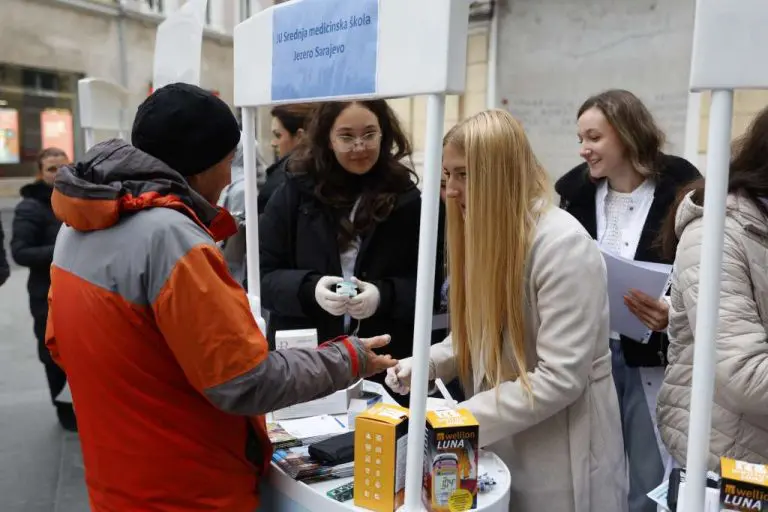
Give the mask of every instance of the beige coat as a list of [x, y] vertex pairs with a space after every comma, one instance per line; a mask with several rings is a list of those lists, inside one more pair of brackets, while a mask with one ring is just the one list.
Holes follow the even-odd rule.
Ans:
[[[464, 404], [479, 420], [481, 445], [498, 454], [509, 467], [512, 478], [511, 512], [621, 512], [626, 510], [626, 472], [618, 402], [612, 377], [609, 347], [609, 322], [605, 266], [597, 246], [580, 224], [565, 211], [553, 207], [543, 214], [536, 231], [527, 272], [526, 298], [529, 305], [526, 318], [528, 369], [534, 400], [533, 408], [518, 381], [507, 381], [500, 386], [497, 403], [496, 390], [488, 388], [485, 381], [468, 392], [469, 398]], [[432, 347], [430, 361], [438, 377], [448, 381], [457, 375], [450, 337], [443, 342]], [[506, 363], [512, 367], [511, 357]]]
[[[768, 463], [768, 287], [768, 221], [753, 203], [746, 198], [730, 195], [727, 203], [716, 356], [715, 387], [708, 466], [710, 470], [718, 470], [720, 455], [757, 463]], [[672, 290], [669, 328], [670, 342], [665, 378], [659, 393], [657, 409], [659, 430], [664, 444], [680, 465], [686, 461], [696, 318], [699, 283], [700, 254], [703, 232], [703, 209], [691, 201], [689, 194], [677, 210], [675, 227], [679, 239]]]

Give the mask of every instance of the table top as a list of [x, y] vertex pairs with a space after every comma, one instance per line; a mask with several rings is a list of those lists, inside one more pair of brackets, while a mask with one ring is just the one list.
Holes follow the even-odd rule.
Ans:
[[[352, 510], [361, 511], [366, 509], [354, 506], [352, 500], [341, 503], [330, 498], [326, 495], [327, 491], [353, 481], [353, 477], [341, 478], [309, 484], [297, 481], [287, 475], [273, 462], [269, 477], [269, 482], [275, 490], [309, 510], [323, 510], [323, 512], [345, 511]], [[507, 512], [508, 508], [511, 477], [508, 469], [497, 455], [481, 449], [478, 456], [478, 475], [487, 473], [497, 484], [486, 492], [478, 494], [478, 510], [484, 510], [488, 512]], [[382, 394], [384, 402], [395, 403], [381, 384], [364, 381], [364, 390]]]

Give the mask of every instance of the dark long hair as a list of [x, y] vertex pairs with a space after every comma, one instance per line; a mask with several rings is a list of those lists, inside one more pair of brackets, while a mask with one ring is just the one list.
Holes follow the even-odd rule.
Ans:
[[309, 103], [298, 103], [294, 104], [279, 105], [272, 108], [270, 114], [278, 119], [283, 126], [292, 136], [296, 136], [300, 129], [304, 129], [307, 122], [317, 105]]
[[[416, 176], [412, 170], [402, 163], [402, 159], [410, 159], [412, 152], [411, 146], [395, 114], [385, 100], [353, 102], [330, 102], [319, 104], [308, 123], [307, 132], [301, 143], [294, 151], [288, 163], [288, 171], [293, 174], [309, 176], [314, 183], [314, 195], [324, 204], [330, 207], [339, 226], [337, 236], [340, 248], [345, 248], [353, 239], [367, 232], [376, 224], [386, 219], [393, 210], [397, 197], [415, 186]], [[380, 154], [372, 169], [362, 177], [353, 176], [342, 168], [331, 149], [330, 132], [338, 116], [354, 102], [369, 110], [377, 117], [381, 131]], [[353, 224], [348, 219], [348, 214], [358, 197], [361, 198]], [[362, 189], [350, 186], [353, 180], [362, 185]]]
[[[768, 197], [768, 106], [755, 117], [745, 134], [735, 140], [732, 145], [732, 157], [729, 168], [728, 193], [741, 195], [752, 201], [762, 214], [768, 217], [768, 207], [760, 200]], [[670, 211], [664, 223], [661, 233], [661, 244], [665, 255], [674, 258], [678, 239], [675, 232], [675, 220], [677, 210], [686, 195], [691, 192], [693, 202], [702, 207], [704, 203], [704, 179], [700, 179], [682, 190], [678, 196], [675, 205]]]

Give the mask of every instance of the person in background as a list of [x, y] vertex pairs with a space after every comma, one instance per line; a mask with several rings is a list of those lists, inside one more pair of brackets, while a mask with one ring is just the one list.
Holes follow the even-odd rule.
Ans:
[[300, 142], [305, 132], [307, 123], [316, 107], [316, 104], [288, 104], [276, 106], [271, 110], [272, 120], [272, 134], [273, 138], [271, 143], [277, 158], [276, 162], [267, 168], [266, 182], [259, 192], [258, 205], [259, 216], [263, 213], [270, 198], [281, 184], [285, 181], [287, 159]]
[[[275, 192], [261, 217], [259, 225], [262, 305], [271, 312], [267, 338], [273, 345], [276, 331], [315, 328], [321, 340], [355, 332], [365, 336], [383, 329], [393, 337], [388, 349], [395, 358], [408, 357], [412, 351], [421, 198], [412, 171], [400, 161], [411, 154], [411, 147], [394, 113], [384, 100], [323, 103], [316, 109], [302, 143], [290, 156], [284, 185]], [[353, 297], [337, 293], [335, 288], [344, 281], [355, 284], [358, 293]]]
[[[656, 241], [662, 225], [680, 189], [701, 176], [696, 168], [684, 159], [662, 153], [664, 135], [643, 103], [631, 91], [609, 90], [587, 99], [578, 110], [577, 119], [580, 155], [585, 161], [558, 180], [555, 187], [561, 198], [561, 207], [578, 219], [602, 250], [633, 260], [671, 264], [674, 260], [663, 255]], [[663, 480], [668, 457], [658, 436], [654, 421], [657, 393], [664, 376], [668, 341], [665, 331], [668, 323], [668, 302], [635, 290], [628, 290], [623, 304], [612, 304], [611, 307], [626, 307], [654, 333], [647, 344], [612, 332], [610, 336], [613, 372], [621, 409], [624, 441], [629, 467], [629, 511], [634, 512], [656, 512], [656, 504], [646, 495]]]
[[[237, 233], [219, 243], [233, 278], [247, 290], [246, 245], [246, 234], [244, 163], [242, 137], [236, 149], [232, 164], [232, 182], [225, 187], [221, 194], [218, 204], [229, 212], [235, 220], [238, 228]], [[265, 165], [257, 144], [256, 167], [257, 187], [261, 188], [266, 181]]]
[[20, 191], [22, 199], [15, 209], [12, 228], [11, 253], [14, 260], [18, 265], [30, 268], [27, 286], [29, 297], [29, 303], [37, 345], [38, 357], [44, 367], [51, 398], [60, 424], [66, 431], [77, 431], [77, 424], [72, 404], [68, 399], [62, 395], [67, 383], [67, 377], [63, 370], [54, 362], [45, 346], [45, 332], [48, 314], [48, 294], [51, 283], [50, 272], [56, 239], [61, 223], [54, 214], [51, 204], [54, 180], [60, 168], [68, 163], [69, 159], [63, 150], [52, 147], [41, 150], [37, 160], [38, 172], [34, 182], [24, 186]]
[[0, 222], [0, 286], [2, 286], [7, 280], [10, 275], [10, 267], [7, 258], [5, 249], [4, 238], [4, 231], [2, 226], [2, 222]]
[[188, 84], [170, 84], [155, 91], [138, 107], [129, 144], [117, 138], [94, 146], [80, 163], [60, 169], [52, 199], [55, 214], [65, 223], [58, 237], [51, 270], [50, 311], [45, 339], [53, 357], [67, 372], [77, 412], [91, 511], [153, 511], [160, 512], [205, 511], [252, 512], [259, 506], [259, 482], [269, 467], [272, 451], [263, 414], [273, 410], [326, 395], [396, 364], [390, 357], [372, 353], [388, 342], [388, 335], [365, 340], [349, 336], [313, 348], [269, 352], [265, 338], [258, 329], [243, 288], [234, 281], [215, 242], [236, 231], [231, 215], [214, 205], [231, 178], [231, 163], [241, 133], [229, 107], [212, 93]]
[[[708, 465], [710, 470], [717, 472], [721, 456], [758, 464], [768, 464], [768, 314], [768, 178], [768, 109], [764, 109], [756, 117], [744, 136], [735, 143], [729, 174], [718, 319], [719, 324], [716, 342], [715, 386]], [[696, 323], [700, 284], [701, 251], [704, 227], [704, 184], [702, 180], [689, 187], [676, 208], [671, 209], [663, 231], [663, 245], [676, 262], [671, 292], [669, 364], [659, 393], [657, 410], [660, 433], [666, 447], [681, 468], [686, 464], [691, 400]]]
[[[451, 129], [444, 138], [443, 167], [447, 182], [447, 231], [450, 284], [451, 336], [430, 349], [429, 380], [460, 378], [469, 398], [459, 405], [473, 413], [480, 426], [479, 443], [503, 459], [512, 474], [510, 512], [626, 511], [626, 484], [616, 389], [611, 381], [610, 352], [606, 342], [609, 331], [606, 274], [603, 258], [586, 231], [572, 216], [553, 205], [548, 175], [538, 161], [520, 124], [507, 112], [498, 110], [479, 113]], [[412, 362], [409, 357], [387, 371], [386, 383], [396, 392], [406, 392], [410, 386]]]

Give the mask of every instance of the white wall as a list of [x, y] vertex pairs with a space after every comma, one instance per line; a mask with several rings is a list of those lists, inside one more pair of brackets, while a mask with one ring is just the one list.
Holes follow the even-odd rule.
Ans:
[[667, 134], [669, 143], [666, 151], [682, 155], [684, 141], [695, 0], [503, 0], [500, 7], [498, 62], [499, 94], [508, 109], [522, 121], [539, 157], [555, 179], [579, 163], [575, 119], [578, 108], [587, 97], [608, 88], [629, 89], [643, 99]]

